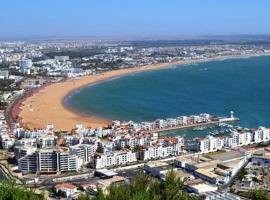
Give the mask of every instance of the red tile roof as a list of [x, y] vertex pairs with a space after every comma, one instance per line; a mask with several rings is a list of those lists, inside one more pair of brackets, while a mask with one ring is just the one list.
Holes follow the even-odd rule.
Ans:
[[77, 187], [73, 185], [68, 183], [62, 183], [60, 184], [55, 185], [55, 188], [58, 189], [69, 189], [73, 190]]

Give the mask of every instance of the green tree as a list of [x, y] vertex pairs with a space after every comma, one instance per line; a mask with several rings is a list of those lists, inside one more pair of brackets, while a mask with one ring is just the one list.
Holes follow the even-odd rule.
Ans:
[[143, 173], [134, 178], [131, 182], [127, 184], [127, 183], [116, 186], [111, 186], [108, 190], [108, 194], [105, 195], [102, 191], [99, 191], [97, 196], [92, 198], [86, 195], [81, 195], [78, 200], [138, 200], [198, 200], [202, 198], [195, 196], [191, 196], [187, 193], [183, 191], [183, 184], [173, 171], [170, 171], [166, 176], [165, 181], [160, 182]]
[[269, 193], [268, 193], [265, 191], [257, 189], [253, 189], [255, 190], [250, 191], [249, 196], [251, 200], [270, 200], [270, 198]]
[[0, 200], [30, 200], [28, 199], [35, 200], [43, 200], [45, 199], [43, 195], [40, 195], [36, 194], [31, 190], [24, 187], [18, 187], [12, 182], [1, 182], [0, 185]]

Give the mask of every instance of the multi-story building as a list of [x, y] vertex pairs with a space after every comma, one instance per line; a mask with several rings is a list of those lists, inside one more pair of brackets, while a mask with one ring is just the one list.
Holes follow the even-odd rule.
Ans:
[[215, 151], [222, 148], [224, 143], [223, 143], [221, 138], [217, 138], [209, 135], [207, 136], [206, 137], [206, 138], [200, 140], [199, 143], [200, 141], [199, 150], [202, 152], [210, 152]]
[[70, 152], [71, 154], [75, 154], [77, 157], [82, 159], [84, 163], [88, 163], [91, 162], [95, 154], [97, 147], [95, 144], [82, 144], [78, 145], [70, 147]]
[[19, 159], [18, 160], [18, 167], [20, 171], [24, 174], [30, 173], [34, 173], [37, 172], [37, 165], [38, 167], [37, 160], [37, 156], [36, 151], [31, 151], [29, 152], [24, 156]]
[[233, 148], [236, 147], [257, 143], [266, 142], [270, 140], [270, 133], [269, 129], [262, 127], [257, 128], [259, 129], [252, 129], [252, 131], [244, 130], [236, 131], [232, 132], [229, 136], [216, 137], [212, 136], [209, 135], [204, 138], [197, 139], [197, 143], [199, 144], [199, 151], [202, 152], [210, 152], [219, 150], [225, 147]]
[[79, 144], [80, 142], [80, 138], [78, 136], [66, 135], [66, 137], [65, 135], [63, 139], [64, 141], [64, 145], [67, 147]]
[[36, 138], [25, 138], [18, 140], [15, 142], [15, 146], [30, 146], [37, 147], [37, 142]]
[[164, 158], [169, 156], [173, 156], [180, 155], [183, 151], [184, 142], [183, 138], [179, 137], [175, 137], [177, 138], [166, 138], [160, 139], [159, 143], [155, 144], [153, 144], [149, 147], [144, 149], [141, 149], [138, 153], [138, 159], [143, 160], [149, 160], [153, 159]]
[[254, 143], [256, 143], [265, 142], [270, 140], [270, 133], [269, 129], [267, 129], [264, 127], [260, 127], [256, 130], [257, 129], [253, 129], [252, 131], [254, 135], [253, 134], [253, 139]]
[[31, 68], [32, 66], [32, 60], [28, 59], [21, 59], [23, 60], [19, 60], [19, 67], [22, 68]]
[[17, 161], [21, 158], [28, 154], [30, 154], [35, 151], [37, 150], [37, 148], [32, 146], [26, 145], [18, 145], [20, 146], [16, 146], [15, 145], [14, 150], [15, 157]]
[[58, 164], [59, 168], [57, 171], [63, 172], [74, 171], [78, 171], [81, 167], [83, 163], [83, 160], [74, 154], [70, 154], [69, 152], [59, 152], [58, 154], [59, 158], [58, 162], [60, 163]]
[[99, 169], [109, 167], [113, 167], [123, 165], [125, 165], [129, 163], [135, 162], [137, 161], [136, 154], [135, 152], [129, 151], [117, 151], [119, 152], [115, 152], [103, 154], [99, 154], [95, 155], [95, 158], [92, 164], [94, 168]]
[[57, 137], [52, 135], [46, 135], [48, 136], [41, 137], [37, 139], [37, 143], [39, 148], [42, 148], [55, 147], [57, 143]]
[[37, 161], [38, 165], [37, 170], [39, 173], [55, 173], [59, 171], [59, 157], [58, 150], [52, 149], [40, 149], [36, 151], [37, 155]]

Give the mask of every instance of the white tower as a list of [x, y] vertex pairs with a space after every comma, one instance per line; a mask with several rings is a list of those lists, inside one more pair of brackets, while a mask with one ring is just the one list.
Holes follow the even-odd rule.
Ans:
[[234, 111], [230, 111], [230, 118], [234, 118]]

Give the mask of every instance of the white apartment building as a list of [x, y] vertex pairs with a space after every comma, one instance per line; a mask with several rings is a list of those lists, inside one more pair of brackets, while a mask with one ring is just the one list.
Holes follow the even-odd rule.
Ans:
[[44, 136], [42, 135], [46, 135], [46, 132], [45, 131], [40, 129], [35, 131], [24, 131], [19, 128], [18, 128], [13, 131], [15, 131], [15, 135], [18, 137], [23, 138], [38, 138]]
[[32, 66], [32, 60], [28, 59], [21, 59], [23, 60], [19, 60], [19, 67], [22, 68], [31, 68]]
[[74, 171], [78, 171], [81, 167], [83, 164], [83, 160], [74, 154], [70, 154], [69, 152], [59, 152], [59, 163], [59, 167], [58, 171], [63, 172]]
[[166, 158], [164, 157], [179, 155], [182, 151], [182, 147], [181, 143], [177, 143], [179, 144], [169, 145], [160, 145], [152, 146], [146, 149], [144, 149], [138, 152], [138, 157], [140, 160], [144, 160], [144, 161], [153, 159]]
[[128, 146], [132, 149], [133, 149], [138, 146], [142, 146], [150, 143], [151, 139], [151, 137], [150, 135], [142, 136], [137, 135], [135, 136], [127, 135], [124, 137], [123, 138], [120, 134], [119, 136], [116, 136], [113, 140], [115, 146], [119, 148], [126, 148]]
[[99, 169], [109, 167], [113, 167], [123, 165], [125, 165], [129, 163], [135, 162], [137, 161], [136, 154], [135, 152], [129, 151], [120, 151], [118, 152], [108, 153], [106, 154], [96, 155], [96, 158], [94, 159], [93, 166], [94, 168]]
[[77, 136], [66, 135], [65, 137], [64, 135], [64, 142], [65, 146], [69, 147], [70, 146], [76, 145], [80, 143], [80, 138]]
[[19, 170], [24, 174], [29, 173], [33, 173], [37, 172], [42, 173], [52, 173], [72, 171], [78, 171], [84, 163], [82, 159], [75, 154], [71, 154], [69, 151], [61, 149], [38, 149], [33, 147], [17, 146], [15, 149], [15, 153], [18, 163]]
[[42, 137], [37, 139], [37, 143], [40, 149], [41, 148], [55, 147], [57, 143], [57, 136], [49, 135]]
[[258, 129], [253, 131], [253, 135], [254, 133], [253, 137], [254, 143], [256, 143], [265, 142], [270, 140], [270, 134], [269, 129], [267, 129], [264, 127], [259, 127]]
[[37, 155], [37, 161], [38, 165], [37, 170], [39, 173], [56, 173], [59, 169], [59, 164], [58, 159], [59, 161], [59, 155], [57, 150], [51, 149], [40, 149], [36, 151]]
[[19, 145], [24, 146], [31, 146], [35, 147], [37, 146], [37, 142], [36, 138], [25, 138], [18, 140], [15, 142], [15, 146], [21, 146]]
[[242, 130], [244, 131], [237, 132], [237, 131], [233, 132], [228, 136], [220, 137], [206, 136], [206, 138], [198, 140], [199, 146], [199, 151], [202, 152], [211, 152], [219, 150], [225, 147], [237, 147], [257, 143], [266, 142], [270, 140], [270, 133], [269, 129], [263, 127], [259, 127], [257, 130], [253, 130], [252, 132]]
[[208, 152], [217, 151], [217, 150], [222, 148], [224, 146], [224, 142], [223, 139], [214, 137], [209, 135], [204, 138], [205, 139], [200, 140], [199, 150], [202, 152]]
[[82, 144], [78, 145], [70, 147], [69, 152], [70, 150], [70, 154], [75, 154], [78, 158], [82, 159], [84, 163], [88, 163], [91, 162], [94, 156], [97, 149], [97, 146], [94, 144]]
[[14, 151], [15, 157], [17, 161], [21, 158], [28, 154], [30, 154], [35, 151], [36, 151], [37, 148], [32, 146], [28, 146], [20, 145], [21, 146], [16, 146], [14, 147]]

